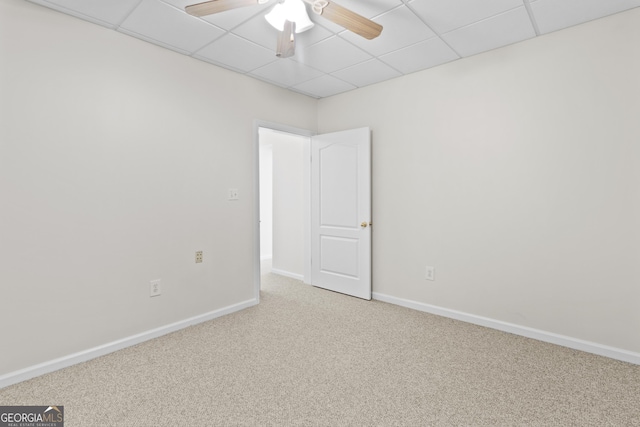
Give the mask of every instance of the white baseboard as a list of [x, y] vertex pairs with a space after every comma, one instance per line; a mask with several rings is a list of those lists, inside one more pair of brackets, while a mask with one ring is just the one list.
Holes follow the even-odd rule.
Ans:
[[375, 292], [372, 295], [373, 299], [433, 314], [466, 322], [506, 332], [590, 353], [634, 364], [640, 365], [640, 353], [633, 352], [592, 342], [514, 324], [432, 305], [399, 298]]
[[294, 273], [283, 270], [277, 269], [272, 267], [271, 272], [275, 274], [281, 275], [287, 277], [293, 278], [299, 280], [304, 281], [304, 276], [301, 274]]
[[256, 305], [257, 301], [252, 299], [180, 321], [99, 346], [46, 362], [6, 374], [0, 376], [0, 389], [35, 377], [93, 359], [167, 334], [197, 324], [211, 320]]

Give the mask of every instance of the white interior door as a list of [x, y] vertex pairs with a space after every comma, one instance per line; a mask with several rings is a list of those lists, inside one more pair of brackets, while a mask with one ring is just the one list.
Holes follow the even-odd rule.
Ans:
[[311, 283], [315, 286], [370, 300], [371, 294], [371, 147], [369, 127], [315, 136], [311, 140], [312, 165], [311, 170]]

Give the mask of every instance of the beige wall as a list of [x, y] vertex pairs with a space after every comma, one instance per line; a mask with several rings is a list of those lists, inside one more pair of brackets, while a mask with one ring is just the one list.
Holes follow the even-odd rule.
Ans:
[[306, 192], [304, 186], [305, 160], [308, 166], [308, 160], [305, 156], [305, 142], [308, 148], [309, 138], [290, 134], [274, 133], [277, 137], [273, 144], [273, 254], [272, 269], [296, 276], [302, 277], [304, 273], [304, 205]]
[[[254, 119], [312, 130], [316, 127], [317, 101], [210, 65], [118, 33], [20, 0], [0, 1], [0, 301], [0, 336], [3, 342], [0, 375], [254, 298], [253, 272], [254, 158]], [[162, 279], [163, 295], [149, 298], [149, 280]], [[228, 188], [240, 189], [240, 201], [227, 202]], [[194, 264], [194, 252], [204, 250], [204, 264]]]
[[[373, 292], [420, 302], [636, 352], [640, 349], [640, 77], [640, 8], [621, 14], [400, 78], [319, 101], [319, 133], [366, 126], [373, 129]], [[435, 282], [424, 281], [426, 264], [435, 266]]]
[[259, 181], [260, 215], [260, 251], [261, 259], [271, 259], [273, 254], [273, 156], [273, 143], [264, 143], [264, 129], [259, 129]]

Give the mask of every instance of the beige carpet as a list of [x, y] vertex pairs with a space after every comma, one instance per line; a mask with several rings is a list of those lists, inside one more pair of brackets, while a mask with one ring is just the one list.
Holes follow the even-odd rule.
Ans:
[[531, 426], [640, 426], [640, 367], [633, 365], [375, 301], [368, 302], [304, 285], [297, 281], [273, 275], [264, 275], [261, 305], [156, 339], [91, 361], [0, 390], [0, 405], [65, 405], [66, 427], [85, 426]]

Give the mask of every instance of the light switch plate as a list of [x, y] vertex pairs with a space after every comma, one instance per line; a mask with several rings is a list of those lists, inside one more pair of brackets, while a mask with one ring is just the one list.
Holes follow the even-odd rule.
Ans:
[[426, 280], [435, 281], [435, 268], [432, 266], [427, 266], [426, 269]]
[[161, 295], [161, 279], [158, 279], [150, 281], [150, 297], [153, 297]]

